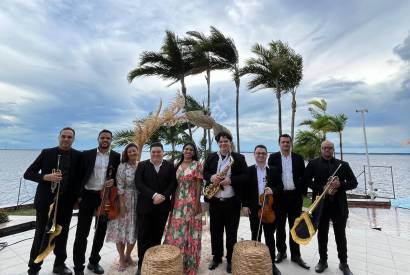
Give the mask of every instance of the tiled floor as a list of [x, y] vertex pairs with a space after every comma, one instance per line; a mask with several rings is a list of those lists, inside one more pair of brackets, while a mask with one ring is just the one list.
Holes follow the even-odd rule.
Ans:
[[[376, 220], [373, 214], [364, 209], [352, 209], [347, 230], [349, 264], [354, 274], [395, 274], [399, 275], [410, 274], [410, 228], [409, 224], [410, 211], [406, 210], [376, 210]], [[27, 267], [27, 261], [32, 239], [24, 240], [32, 237], [34, 230], [10, 236], [0, 239], [0, 243], [5, 241], [12, 245], [0, 251], [0, 274], [9, 275], [25, 274]], [[314, 267], [318, 260], [317, 241], [315, 238], [309, 245], [301, 247], [302, 258], [312, 267], [308, 272], [288, 260], [277, 265], [283, 274], [315, 274]], [[211, 258], [210, 253], [210, 240], [208, 227], [205, 225], [202, 244], [202, 260], [198, 274], [225, 274], [226, 261], [213, 272], [207, 270], [207, 266]], [[101, 252], [102, 259], [101, 263], [107, 274], [117, 274], [117, 252], [114, 244], [106, 243]], [[329, 243], [329, 268], [322, 274], [342, 274], [338, 269], [337, 252], [332, 230], [330, 230]], [[238, 234], [239, 239], [250, 239], [249, 223], [247, 217], [242, 217]], [[76, 217], [72, 221], [73, 228], [69, 234], [67, 266], [72, 267], [72, 249], [75, 233]], [[50, 255], [43, 264], [41, 274], [51, 274], [54, 256]], [[135, 274], [135, 268], [128, 268], [125, 272], [119, 273], [124, 275]], [[371, 223], [375, 221], [382, 231], [371, 229]], [[133, 253], [136, 258], [136, 248]], [[85, 274], [94, 274], [89, 271]], [[88, 238], [91, 242], [92, 235]], [[91, 252], [87, 249], [87, 255]]]

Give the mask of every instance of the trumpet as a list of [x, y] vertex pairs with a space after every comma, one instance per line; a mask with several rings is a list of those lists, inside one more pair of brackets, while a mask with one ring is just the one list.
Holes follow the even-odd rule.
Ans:
[[[205, 197], [208, 199], [210, 199], [218, 193], [221, 188], [219, 182], [217, 183], [212, 183], [205, 187], [203, 192]], [[222, 171], [217, 174], [218, 177], [222, 177], [223, 178], [227, 176], [229, 170], [232, 166], [234, 162], [234, 160], [231, 155], [229, 158], [229, 162]]]

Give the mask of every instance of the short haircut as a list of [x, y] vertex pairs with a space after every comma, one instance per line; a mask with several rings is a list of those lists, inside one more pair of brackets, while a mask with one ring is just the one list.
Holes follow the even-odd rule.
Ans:
[[218, 143], [220, 139], [222, 137], [228, 138], [227, 139], [232, 142], [232, 138], [231, 134], [225, 131], [223, 131], [219, 132], [215, 137], [215, 139]]
[[255, 152], [257, 148], [261, 148], [265, 150], [267, 153], [267, 147], [265, 145], [259, 144], [260, 145], [256, 145], [254, 149], [254, 153]]
[[138, 146], [134, 143], [130, 143], [128, 144], [127, 144], [122, 153], [121, 162], [124, 163], [128, 162], [129, 160], [128, 154], [127, 152], [129, 148], [133, 147], [137, 148], [138, 151]]
[[108, 133], [112, 136], [111, 137], [113, 136], [112, 132], [106, 129], [104, 129], [100, 131], [98, 135], [98, 137], [102, 136], [100, 135], [104, 133]]
[[68, 130], [72, 131], [73, 133], [73, 138], [75, 135], [75, 130], [73, 128], [69, 127], [65, 127], [61, 129], [59, 133], [59, 135], [61, 135], [63, 131]]
[[283, 138], [289, 138], [292, 143], [292, 137], [288, 134], [281, 134], [278, 139], [278, 143], [280, 143], [281, 138], [285, 137]]
[[150, 150], [151, 152], [152, 148], [156, 147], [160, 147], [163, 151], [163, 147], [162, 143], [158, 142], [155, 142], [150, 145]]

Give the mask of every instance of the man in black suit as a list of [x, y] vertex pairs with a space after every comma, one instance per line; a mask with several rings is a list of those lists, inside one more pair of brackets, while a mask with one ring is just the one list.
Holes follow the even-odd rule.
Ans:
[[309, 162], [305, 171], [305, 181], [313, 191], [312, 198], [315, 198], [323, 192], [324, 187], [327, 183], [330, 176], [336, 171], [337, 167], [342, 164], [336, 174], [338, 178], [331, 183], [334, 191], [325, 197], [325, 199], [318, 228], [318, 242], [320, 259], [315, 268], [316, 273], [322, 273], [328, 267], [327, 260], [327, 249], [329, 225], [329, 221], [332, 220], [333, 228], [337, 246], [338, 256], [340, 261], [339, 268], [345, 275], [350, 275], [352, 274], [347, 263], [347, 243], [345, 231], [349, 211], [347, 202], [346, 191], [356, 188], [358, 184], [357, 180], [348, 163], [334, 158], [334, 144], [329, 141], [324, 141], [321, 145], [321, 156]]
[[[262, 228], [261, 228], [258, 236], [257, 237], [260, 221], [258, 213], [262, 206], [259, 199], [264, 194], [269, 195], [273, 195], [273, 208], [275, 214], [277, 210], [278, 193], [283, 189], [282, 182], [279, 174], [275, 167], [269, 167], [266, 165], [267, 155], [267, 148], [263, 145], [257, 145], [254, 150], [254, 155], [256, 164], [249, 167], [247, 172], [248, 176], [248, 183], [244, 186], [243, 199], [243, 210], [249, 217], [252, 236], [252, 240], [261, 240]], [[272, 261], [273, 275], [280, 275], [281, 273], [275, 265], [275, 242], [274, 233], [276, 224], [276, 220], [272, 223], [266, 223], [262, 222], [261, 225], [264, 229], [265, 242], [269, 249]]]
[[[303, 196], [306, 196], [307, 192], [307, 186], [303, 183], [303, 178], [305, 166], [303, 157], [291, 151], [292, 145], [292, 138], [287, 134], [282, 134], [279, 138], [280, 151], [270, 155], [268, 162], [268, 165], [277, 168], [281, 176], [281, 180], [283, 185], [283, 191], [279, 194], [276, 236], [276, 245], [278, 252], [276, 259], [276, 263], [280, 263], [283, 259], [287, 258], [286, 249], [287, 251], [286, 240], [286, 219], [288, 219], [289, 230], [292, 228], [295, 220], [301, 214], [303, 203]], [[289, 243], [291, 256], [291, 260], [300, 266], [306, 269], [311, 268], [302, 260], [299, 245], [293, 240], [289, 231]]]
[[[36, 226], [34, 238], [30, 254], [28, 274], [37, 274], [41, 268], [42, 262], [37, 264], [33, 262], [41, 252], [43, 238], [47, 229], [47, 224], [49, 220], [49, 209], [54, 199], [56, 190], [52, 191], [52, 183], [60, 182], [59, 202], [57, 206], [57, 224], [62, 225], [62, 232], [55, 238], [55, 244], [54, 253], [56, 257], [54, 262], [53, 273], [63, 274], [65, 275], [72, 274], [71, 270], [64, 264], [67, 257], [66, 247], [73, 206], [77, 199], [77, 196], [80, 185], [79, 181], [81, 156], [80, 152], [71, 147], [75, 138], [75, 132], [72, 128], [66, 127], [61, 130], [58, 138], [59, 142], [59, 146], [42, 150], [40, 154], [24, 173], [24, 178], [38, 183], [34, 203], [36, 211]], [[57, 164], [60, 171], [55, 171], [52, 169], [57, 169]]]
[[[231, 274], [231, 263], [233, 247], [237, 241], [237, 233], [239, 225], [242, 195], [242, 186], [246, 181], [247, 164], [243, 155], [231, 152], [232, 143], [232, 136], [226, 132], [221, 132], [214, 137], [218, 143], [219, 151], [215, 153], [210, 154], [206, 160], [204, 166], [204, 178], [208, 185], [212, 183], [218, 183], [222, 187], [214, 197], [208, 200], [209, 204], [211, 243], [213, 259], [209, 265], [209, 270], [213, 270], [222, 262], [223, 250], [223, 234], [225, 229], [226, 233], [227, 267], [227, 272]], [[226, 176], [222, 177], [218, 174], [226, 168], [230, 163], [230, 156], [234, 161]]]
[[171, 209], [171, 195], [175, 192], [176, 186], [176, 174], [174, 166], [167, 161], [163, 160], [164, 153], [162, 144], [157, 142], [150, 145], [150, 159], [140, 162], [135, 175], [135, 184], [138, 191], [137, 206], [138, 221], [137, 225], [138, 229], [138, 266], [137, 275], [141, 274], [141, 268], [145, 253], [149, 248], [160, 244], [168, 216]]
[[[95, 212], [101, 202], [100, 194], [104, 187], [111, 187], [115, 182], [116, 170], [120, 162], [120, 154], [110, 149], [112, 138], [112, 134], [109, 130], [103, 129], [98, 136], [98, 148], [91, 149], [83, 152], [83, 166], [82, 168], [84, 175], [82, 179], [82, 188], [79, 203], [78, 222], [73, 251], [74, 270], [76, 275], [80, 275], [84, 274], [85, 253], [87, 246], [87, 239]], [[87, 268], [97, 274], [103, 274], [104, 270], [99, 264], [101, 257], [99, 253], [103, 245], [107, 226], [107, 220], [99, 218], [93, 241], [92, 249]], [[110, 168], [112, 173], [109, 179], [107, 177]]]

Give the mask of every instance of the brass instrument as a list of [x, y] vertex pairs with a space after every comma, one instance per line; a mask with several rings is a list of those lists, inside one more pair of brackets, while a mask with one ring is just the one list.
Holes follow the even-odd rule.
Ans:
[[323, 198], [327, 195], [334, 195], [337, 191], [337, 189], [333, 187], [332, 183], [338, 178], [336, 174], [342, 165], [340, 163], [334, 172], [329, 178], [327, 182], [321, 195], [317, 196], [316, 198], [309, 208], [300, 215], [295, 221], [293, 226], [291, 230], [291, 235], [293, 239], [296, 243], [304, 245], [308, 244], [316, 232], [320, 219], [323, 206]]
[[[218, 193], [221, 188], [220, 184], [218, 183], [212, 183], [205, 187], [203, 192], [205, 197], [208, 199], [210, 199]], [[230, 162], [226, 165], [224, 169], [217, 174], [218, 177], [222, 177], [223, 178], [227, 176], [229, 170], [232, 166], [234, 162], [234, 160], [232, 156], [230, 156], [229, 159]]]
[[[55, 238], [60, 235], [62, 230], [62, 226], [57, 223], [57, 214], [59, 198], [60, 188], [61, 184], [59, 180], [58, 182], [52, 182], [51, 187], [52, 192], [55, 193], [53, 202], [50, 206], [48, 215], [50, 219], [52, 214], [53, 215], [51, 228], [45, 232], [41, 245], [40, 251], [42, 251], [36, 258], [33, 263], [38, 263], [42, 262], [47, 255], [54, 249], [55, 245]], [[57, 167], [56, 169], [52, 169], [52, 173], [62, 172], [59, 168], [60, 164], [61, 155], [58, 155]]]

